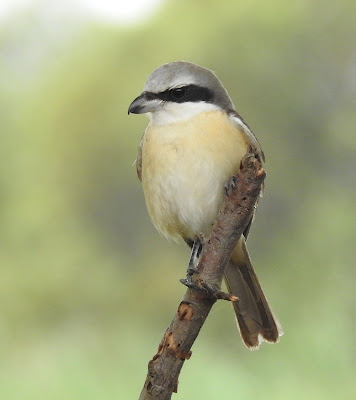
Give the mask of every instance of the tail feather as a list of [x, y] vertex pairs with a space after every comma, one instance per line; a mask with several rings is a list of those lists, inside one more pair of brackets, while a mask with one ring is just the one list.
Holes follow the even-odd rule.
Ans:
[[277, 319], [272, 312], [263, 292], [253, 268], [247, 249], [244, 237], [242, 236], [233, 252], [225, 271], [225, 281], [229, 292], [239, 297], [239, 301], [233, 303], [235, 314], [242, 339], [247, 347], [253, 349], [257, 349], [262, 341], [271, 342], [271, 343], [278, 342], [279, 338], [283, 333], [282, 329]]

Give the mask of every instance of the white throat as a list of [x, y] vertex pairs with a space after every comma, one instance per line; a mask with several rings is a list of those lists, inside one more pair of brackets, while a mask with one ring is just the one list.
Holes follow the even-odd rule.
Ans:
[[174, 123], [189, 119], [200, 113], [210, 111], [220, 110], [220, 108], [214, 104], [203, 102], [187, 102], [181, 103], [169, 102], [164, 104], [162, 108], [154, 112], [149, 112], [148, 115], [152, 124], [159, 125], [171, 124]]

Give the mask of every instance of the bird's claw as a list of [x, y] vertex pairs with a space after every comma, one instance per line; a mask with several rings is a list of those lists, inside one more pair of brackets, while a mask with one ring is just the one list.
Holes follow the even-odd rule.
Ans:
[[192, 281], [192, 277], [187, 275], [186, 279], [181, 279], [180, 282], [186, 286], [191, 289], [195, 289], [196, 290], [204, 293], [204, 295], [210, 299], [215, 300], [221, 299], [223, 300], [230, 301], [234, 302], [239, 300], [237, 296], [227, 293], [220, 291], [217, 287], [210, 285], [200, 279], [197, 284]]
[[236, 176], [234, 176], [228, 181], [230, 182], [226, 183], [224, 187], [226, 196], [229, 197], [232, 193], [234, 189], [235, 189], [237, 184], [237, 180]]

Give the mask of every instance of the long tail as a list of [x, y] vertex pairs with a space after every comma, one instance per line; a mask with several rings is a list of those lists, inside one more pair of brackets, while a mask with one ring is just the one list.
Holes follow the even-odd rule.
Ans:
[[233, 252], [230, 260], [225, 272], [225, 281], [229, 292], [239, 297], [239, 301], [233, 303], [234, 310], [241, 336], [246, 346], [251, 349], [257, 349], [262, 341], [273, 343], [278, 342], [279, 338], [283, 333], [281, 326], [271, 310], [260, 285], [250, 260], [244, 237], [242, 236]]

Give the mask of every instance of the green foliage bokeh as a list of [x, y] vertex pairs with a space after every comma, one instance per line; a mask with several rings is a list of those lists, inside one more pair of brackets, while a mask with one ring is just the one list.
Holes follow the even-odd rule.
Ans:
[[277, 346], [263, 345], [259, 352], [248, 352], [239, 340], [230, 306], [223, 302], [216, 304], [193, 349], [193, 356], [184, 366], [176, 399], [256, 398], [275, 399], [350, 399], [356, 396], [353, 372], [355, 364], [354, 237], [354, 170], [352, 159], [355, 137], [354, 24], [350, 2], [258, 0], [249, 2], [166, 1], [156, 16], [143, 24], [126, 28], [40, 13], [45, 2], [37, 3], [29, 12], [14, 16], [0, 27], [0, 272], [0, 399], [137, 399], [144, 380], [147, 362], [153, 355], [184, 290], [177, 280], [184, 275], [189, 250], [167, 243], [152, 229], [133, 164], [139, 139], [147, 121], [142, 117], [127, 116], [128, 105], [140, 92], [149, 73], [162, 63], [180, 59], [195, 62], [217, 71], [238, 108], [261, 142], [267, 157], [267, 188], [248, 242], [254, 264], [269, 299], [286, 332]]

